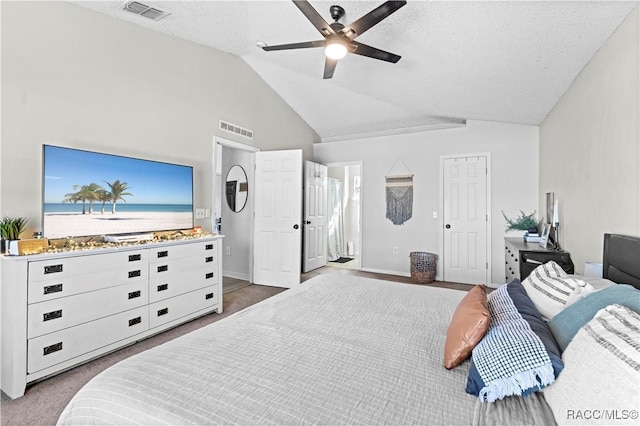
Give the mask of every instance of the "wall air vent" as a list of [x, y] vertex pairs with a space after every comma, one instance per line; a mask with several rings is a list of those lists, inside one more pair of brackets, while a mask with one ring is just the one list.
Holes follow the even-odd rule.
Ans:
[[219, 125], [220, 130], [222, 130], [239, 135], [248, 139], [253, 140], [253, 131], [249, 130], [228, 122], [220, 120]]
[[142, 3], [135, 1], [127, 1], [122, 7], [123, 10], [157, 21], [171, 14], [170, 12], [166, 12], [146, 5]]

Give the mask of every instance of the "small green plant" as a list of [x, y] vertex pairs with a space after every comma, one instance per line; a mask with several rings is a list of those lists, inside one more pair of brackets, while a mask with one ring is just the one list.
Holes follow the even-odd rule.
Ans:
[[541, 222], [536, 221], [535, 217], [536, 211], [534, 210], [531, 214], [527, 215], [521, 209], [520, 211], [521, 215], [513, 219], [508, 218], [503, 210], [502, 213], [507, 223], [506, 229], [507, 231], [514, 230], [522, 230], [527, 231], [535, 229], [537, 231]]
[[20, 235], [24, 230], [28, 219], [23, 217], [3, 217], [0, 220], [0, 234], [3, 239], [8, 240], [18, 240]]

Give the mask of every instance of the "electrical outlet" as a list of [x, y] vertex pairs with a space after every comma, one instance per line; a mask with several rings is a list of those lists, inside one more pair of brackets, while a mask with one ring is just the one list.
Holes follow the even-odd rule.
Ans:
[[228, 245], [226, 248], [226, 253], [227, 255], [231, 255], [231, 249]]
[[394, 254], [398, 254], [398, 247], [393, 247], [393, 252]]
[[205, 217], [205, 209], [196, 209], [196, 219], [204, 219]]

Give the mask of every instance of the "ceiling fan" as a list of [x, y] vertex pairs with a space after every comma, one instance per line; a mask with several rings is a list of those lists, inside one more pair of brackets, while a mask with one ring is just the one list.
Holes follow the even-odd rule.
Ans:
[[332, 78], [338, 61], [348, 53], [352, 53], [394, 63], [398, 62], [400, 56], [355, 41], [356, 38], [406, 4], [406, 1], [387, 1], [375, 9], [348, 25], [343, 25], [339, 21], [345, 14], [345, 10], [340, 6], [336, 5], [330, 6], [330, 13], [334, 23], [328, 24], [325, 20], [306, 0], [294, 0], [292, 1], [323, 36], [325, 40], [312, 41], [261, 47], [267, 51], [323, 47], [325, 54], [324, 79]]

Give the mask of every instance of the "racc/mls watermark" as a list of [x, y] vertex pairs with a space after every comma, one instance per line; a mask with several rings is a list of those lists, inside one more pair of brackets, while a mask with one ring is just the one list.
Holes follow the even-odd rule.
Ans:
[[633, 420], [638, 419], [639, 415], [638, 410], [634, 409], [582, 409], [578, 410], [566, 410], [566, 420], [597, 420], [618, 421]]

